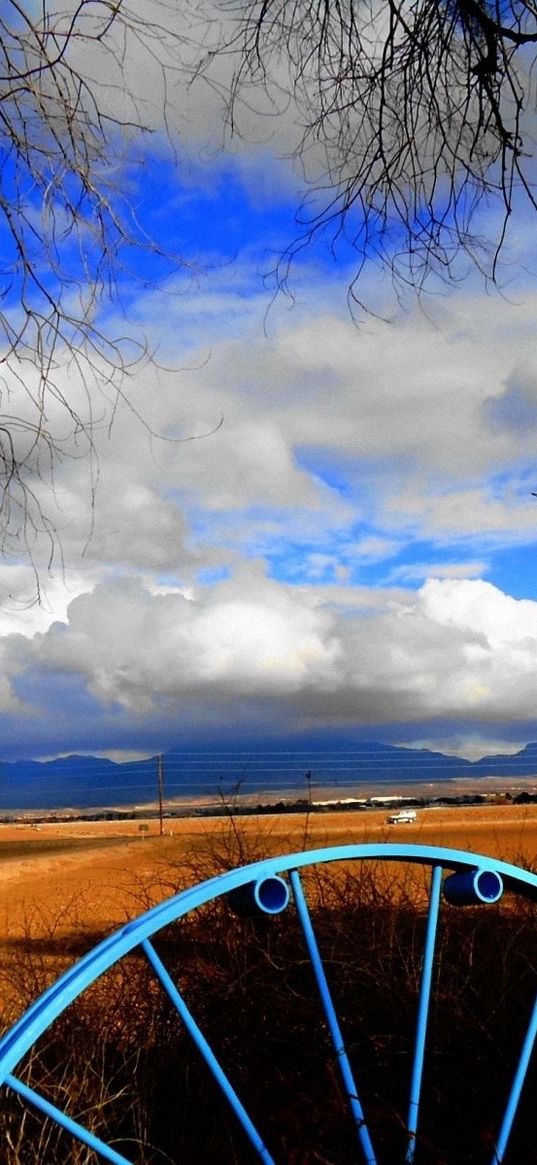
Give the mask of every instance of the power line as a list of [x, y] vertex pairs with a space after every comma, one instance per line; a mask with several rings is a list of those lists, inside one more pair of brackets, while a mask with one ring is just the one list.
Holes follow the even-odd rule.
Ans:
[[163, 756], [160, 753], [158, 757], [157, 776], [157, 786], [159, 810], [159, 831], [161, 837], [163, 834], [163, 796], [164, 774]]

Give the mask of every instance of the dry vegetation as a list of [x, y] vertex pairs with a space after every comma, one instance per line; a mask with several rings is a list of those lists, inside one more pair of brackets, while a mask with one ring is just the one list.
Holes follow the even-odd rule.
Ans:
[[[172, 823], [173, 836], [140, 835], [137, 822], [77, 824], [1, 829], [6, 855], [0, 866], [0, 907], [4, 920], [1, 970], [6, 1024], [73, 958], [89, 948], [103, 933], [171, 891], [224, 868], [266, 855], [325, 844], [390, 839], [449, 845], [532, 864], [537, 842], [537, 805], [422, 811], [415, 826], [387, 828], [383, 812], [297, 817], [189, 820]], [[235, 918], [219, 901], [199, 910], [195, 919], [160, 936], [157, 946], [276, 1156], [290, 1165], [350, 1165], [357, 1156], [294, 911], [259, 923]], [[139, 1165], [251, 1163], [250, 1151], [141, 956], [133, 955], [106, 975], [71, 1008], [38, 1043], [22, 1074]], [[465, 910], [443, 907], [418, 1165], [480, 1165], [490, 1161], [495, 1127], [535, 990], [535, 908], [524, 904]], [[423, 936], [423, 873], [368, 865], [357, 871], [321, 872], [309, 885], [317, 933], [379, 1152], [379, 1165], [402, 1159], [409, 1072]], [[6, 1165], [96, 1165], [96, 1157], [6, 1094], [1, 1119]], [[528, 1083], [519, 1127], [507, 1165], [531, 1165], [537, 1122], [531, 1099], [537, 1073]]]
[[[229, 831], [227, 821], [220, 818], [166, 820], [164, 837], [158, 837], [158, 822], [148, 822], [148, 833], [141, 833], [139, 821], [66, 822], [61, 824], [0, 826], [0, 942], [13, 939], [30, 930], [37, 939], [70, 901], [77, 903], [77, 921], [84, 929], [110, 930], [138, 911], [137, 895], [141, 884], [148, 895], [152, 886], [158, 899], [171, 889], [169, 873], [172, 866], [172, 883], [183, 878], [191, 882], [206, 875], [215, 852], [221, 849]], [[521, 806], [478, 806], [420, 811], [415, 825], [387, 827], [385, 811], [330, 813], [319, 815], [282, 815], [240, 818], [241, 851], [237, 853], [238, 862], [252, 860], [261, 853], [274, 854], [327, 845], [393, 840], [453, 846], [531, 865], [537, 855], [537, 805]]]

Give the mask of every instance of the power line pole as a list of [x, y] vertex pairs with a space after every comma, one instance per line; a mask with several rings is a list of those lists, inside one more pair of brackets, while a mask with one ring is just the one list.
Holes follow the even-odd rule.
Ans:
[[157, 778], [158, 792], [159, 814], [159, 835], [163, 837], [163, 802], [164, 780], [164, 767], [163, 754], [158, 754]]

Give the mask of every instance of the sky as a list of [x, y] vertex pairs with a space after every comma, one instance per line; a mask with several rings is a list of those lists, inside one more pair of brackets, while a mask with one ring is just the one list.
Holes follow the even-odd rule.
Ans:
[[[350, 314], [347, 291], [354, 272], [351, 248], [323, 237], [296, 258], [287, 295], [277, 290], [272, 272], [278, 257], [295, 235], [299, 178], [284, 154], [294, 135], [291, 113], [265, 133], [221, 150], [222, 114], [206, 90], [174, 96], [172, 127], [176, 156], [172, 160], [160, 137], [158, 79], [146, 77], [149, 117], [155, 117], [156, 131], [129, 195], [144, 226], [185, 260], [155, 285], [151, 258], [132, 256], [119, 282], [131, 325], [156, 350], [155, 362], [134, 368], [119, 403], [104, 391], [95, 407], [94, 457], [70, 447], [55, 469], [53, 488], [46, 478], [34, 486], [56, 525], [61, 551], [48, 569], [45, 546], [34, 549], [43, 595], [36, 605], [33, 565], [15, 554], [0, 564], [0, 753], [4, 759], [81, 752], [130, 757], [190, 744], [315, 733], [437, 748], [473, 759], [494, 751], [512, 752], [537, 738], [537, 497], [537, 346], [537, 238], [534, 219], [523, 205], [511, 229], [497, 289], [468, 267], [453, 288], [438, 285], [421, 303], [410, 293], [399, 303], [388, 277], [370, 263], [362, 274], [362, 292], [378, 314]], [[66, 358], [57, 378], [76, 402], [84, 392]], [[50, 404], [49, 424], [63, 425]], [[490, 208], [483, 212], [483, 230], [490, 228]]]

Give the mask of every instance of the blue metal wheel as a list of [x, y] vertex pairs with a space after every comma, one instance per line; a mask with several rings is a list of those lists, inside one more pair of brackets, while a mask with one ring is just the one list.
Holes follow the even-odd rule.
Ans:
[[[413, 1037], [403, 1055], [408, 1088], [404, 1109], [396, 1118], [400, 1127], [398, 1161], [407, 1165], [443, 1158], [440, 1151], [433, 1159], [422, 1136], [422, 1119], [433, 1063], [428, 1043], [435, 1005], [436, 979], [444, 959], [441, 937], [442, 915], [463, 906], [483, 910], [498, 903], [504, 892], [515, 895], [531, 904], [537, 902], [537, 874], [478, 854], [438, 847], [384, 843], [335, 847], [271, 858], [219, 875], [177, 895], [148, 911], [96, 946], [44, 993], [0, 1041], [0, 1083], [5, 1096], [16, 1093], [22, 1102], [62, 1128], [89, 1152], [88, 1160], [111, 1162], [115, 1165], [135, 1165], [136, 1158], [102, 1138], [91, 1128], [24, 1079], [24, 1062], [34, 1046], [65, 1011], [112, 968], [135, 952], [140, 956], [176, 1014], [242, 1130], [245, 1154], [235, 1159], [277, 1165], [289, 1160], [284, 1146], [274, 1143], [242, 1098], [232, 1067], [226, 1067], [187, 1001], [176, 965], [172, 972], [159, 950], [159, 936], [175, 923], [187, 933], [190, 919], [211, 903], [225, 903], [228, 930], [250, 924], [257, 917], [270, 927], [270, 919], [292, 914], [296, 931], [294, 947], [301, 968], [306, 965], [323, 1030], [329, 1039], [328, 1055], [339, 1078], [355, 1140], [354, 1160], [361, 1165], [396, 1165], [393, 1152], [382, 1147], [376, 1096], [371, 1095], [356, 1041], [347, 1041], [353, 1018], [331, 983], [331, 961], [322, 952], [316, 925], [318, 903], [308, 903], [307, 882], [312, 873], [334, 869], [336, 875], [356, 865], [361, 872], [369, 867], [376, 877], [380, 864], [395, 870], [396, 882], [407, 868], [425, 870], [428, 902], [417, 902], [413, 915], [421, 919], [422, 951], [416, 962], [415, 1005], [410, 1019], [406, 1000], [404, 1021], [412, 1026]], [[470, 1151], [469, 1161], [486, 1160], [492, 1165], [525, 1165], [531, 1158], [510, 1157], [511, 1141], [537, 1034], [537, 1000], [521, 999], [521, 1032], [510, 1033], [507, 1050], [498, 1055], [499, 1093], [504, 1098], [498, 1110], [496, 1098], [487, 1135], [490, 1143]], [[312, 1151], [301, 1160], [321, 1161], [338, 1159], [318, 1156]], [[280, 974], [279, 961], [269, 954], [274, 976]], [[308, 1058], [308, 1033], [301, 1046], [304, 1059]], [[182, 1162], [181, 1144], [177, 1144], [175, 1161]], [[458, 1107], [449, 1119], [462, 1120]], [[157, 1154], [153, 1160], [173, 1160]], [[476, 991], [479, 986], [479, 967], [476, 974]], [[502, 951], [496, 956], [500, 968]]]

